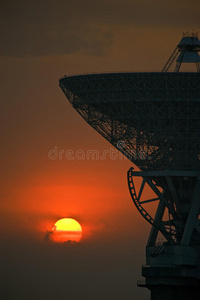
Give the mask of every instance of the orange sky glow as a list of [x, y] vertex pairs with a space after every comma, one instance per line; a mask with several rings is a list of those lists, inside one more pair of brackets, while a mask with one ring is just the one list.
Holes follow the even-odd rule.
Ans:
[[[2, 2], [1, 17], [1, 39], [2, 43], [0, 51], [1, 73], [1, 171], [0, 212], [3, 286], [4, 299], [35, 300], [40, 292], [41, 299], [55, 300], [60, 291], [60, 298], [69, 297], [73, 300], [90, 299], [119, 300], [123, 298], [144, 300], [148, 299], [148, 292], [136, 289], [136, 280], [141, 278], [140, 265], [145, 262], [145, 246], [151, 226], [142, 218], [133, 204], [129, 193], [127, 181], [127, 172], [130, 167], [138, 168], [118, 153], [115, 159], [110, 156], [111, 145], [84, 121], [72, 107], [59, 87], [58, 79], [63, 75], [107, 72], [160, 71], [181, 38], [182, 32], [193, 29], [200, 32], [199, 13], [199, 1], [131, 1], [127, 0], [95, 1], [22, 1], [8, 1]], [[52, 243], [49, 237], [54, 223], [62, 218], [73, 218], [80, 223], [83, 231], [81, 241], [74, 247]], [[80, 159], [76, 157], [71, 161], [64, 156], [51, 158], [48, 153], [56, 147], [61, 151], [86, 152], [92, 149], [98, 151], [101, 156], [107, 150], [106, 159]], [[144, 197], [154, 195], [147, 187]], [[137, 189], [141, 180], [136, 179]], [[154, 214], [154, 207], [150, 206], [150, 211]]]

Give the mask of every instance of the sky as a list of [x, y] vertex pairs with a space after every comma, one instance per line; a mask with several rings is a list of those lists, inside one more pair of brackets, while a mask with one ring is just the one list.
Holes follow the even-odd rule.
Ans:
[[[122, 299], [149, 300], [150, 295], [148, 291], [137, 287], [137, 280], [141, 278], [141, 265], [145, 263], [145, 246], [151, 226], [139, 214], [130, 199], [126, 177], [127, 170], [134, 165], [118, 154], [114, 160], [109, 153], [105, 159], [81, 159], [77, 153], [98, 150], [101, 157], [106, 149], [111, 154], [112, 146], [83, 120], [71, 106], [57, 84], [61, 76], [89, 73], [142, 71], [160, 71], [185, 31], [200, 31], [200, 21], [199, 17], [200, 5], [198, 0], [165, 1], [149, 0], [82, 1], [78, 0], [52, 1], [21, 1], [1, 0], [0, 24], [1, 45], [0, 50], [1, 104], [1, 184], [0, 220], [1, 230], [1, 282], [0, 297], [5, 300], [43, 300], [72, 299], [118, 300]], [[67, 243], [63, 244], [52, 242], [49, 233], [57, 220], [65, 217], [75, 218], [83, 227], [83, 237], [79, 243]], [[73, 151], [73, 160], [67, 159], [63, 154]]]

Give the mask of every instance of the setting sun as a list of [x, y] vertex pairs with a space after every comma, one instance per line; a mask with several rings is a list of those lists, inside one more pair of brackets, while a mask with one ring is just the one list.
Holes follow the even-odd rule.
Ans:
[[81, 240], [82, 234], [82, 229], [80, 224], [75, 220], [71, 218], [64, 218], [59, 220], [53, 225], [52, 230], [52, 237], [53, 241], [58, 242], [78, 242]]

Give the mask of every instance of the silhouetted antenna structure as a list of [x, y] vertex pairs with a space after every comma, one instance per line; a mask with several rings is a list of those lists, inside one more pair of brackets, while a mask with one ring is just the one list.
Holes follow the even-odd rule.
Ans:
[[[178, 72], [181, 63], [193, 60], [192, 57], [196, 57], [195, 63], [199, 66], [198, 57], [199, 41], [196, 33], [191, 36], [187, 34], [183, 38], [171, 56], [162, 72], [115, 73], [69, 76], [62, 77], [59, 81], [59, 85], [74, 108], [85, 120], [91, 126], [106, 139], [132, 162], [139, 167], [140, 171], [135, 171], [133, 167], [128, 170], [127, 177], [130, 194], [134, 204], [141, 215], [152, 226], [146, 249], [146, 264], [142, 268], [142, 274], [145, 278], [144, 282], [138, 282], [138, 286], [147, 287], [151, 292], [151, 299], [174, 300], [195, 300], [199, 299], [200, 289], [200, 72]], [[177, 65], [174, 72], [166, 72], [178, 54]], [[154, 197], [148, 197], [147, 186], [154, 192]], [[163, 236], [163, 242], [159, 242], [159, 235]], [[139, 188], [137, 178], [142, 178]], [[191, 39], [197, 41], [191, 45]]]
[[183, 36], [181, 40], [175, 49], [166, 63], [162, 71], [167, 72], [173, 63], [176, 58], [176, 65], [174, 71], [175, 72], [179, 72], [182, 63], [195, 63], [197, 71], [198, 72], [200, 72], [200, 57], [198, 53], [200, 50], [200, 42], [198, 38], [198, 33], [193, 33], [186, 32], [188, 33], [183, 33]]

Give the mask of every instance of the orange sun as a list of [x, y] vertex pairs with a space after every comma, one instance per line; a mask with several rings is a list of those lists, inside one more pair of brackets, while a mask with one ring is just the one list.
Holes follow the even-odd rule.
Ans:
[[52, 238], [54, 242], [59, 242], [61, 243], [66, 242], [78, 242], [81, 240], [82, 236], [82, 229], [80, 224], [75, 220], [71, 218], [64, 218], [59, 220], [53, 225], [52, 230]]

